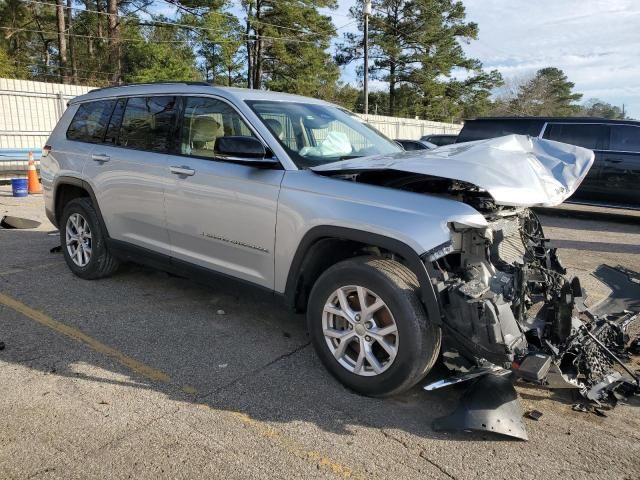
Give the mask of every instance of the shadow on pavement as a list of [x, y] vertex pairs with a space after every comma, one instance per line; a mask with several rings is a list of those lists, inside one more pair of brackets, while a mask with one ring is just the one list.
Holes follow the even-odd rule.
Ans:
[[[275, 296], [226, 284], [210, 287], [135, 265], [126, 265], [112, 278], [95, 281], [80, 280], [69, 271], [61, 253], [48, 253], [58, 240], [42, 231], [0, 231], [0, 292], [142, 363], [167, 374], [171, 381], [156, 382], [137, 374], [113, 359], [0, 304], [2, 319], [0, 335], [7, 348], [0, 353], [0, 361], [26, 366], [47, 374], [105, 384], [158, 391], [176, 400], [207, 405], [213, 408], [243, 413], [255, 419], [271, 422], [311, 422], [327, 432], [351, 435], [354, 428], [367, 427], [402, 430], [419, 436], [437, 439], [477, 440], [488, 436], [480, 434], [439, 434], [431, 429], [432, 420], [450, 412], [456, 405], [462, 388], [425, 393], [418, 387], [403, 395], [389, 399], [366, 398], [348, 391], [328, 374], [317, 359], [307, 337], [304, 316], [290, 313]], [[434, 380], [447, 373], [438, 365], [427, 379]]]

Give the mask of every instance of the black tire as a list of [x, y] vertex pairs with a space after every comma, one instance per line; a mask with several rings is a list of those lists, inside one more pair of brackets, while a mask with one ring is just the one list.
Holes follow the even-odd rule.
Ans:
[[[65, 260], [70, 269], [73, 273], [81, 278], [90, 280], [107, 277], [115, 273], [119, 265], [118, 261], [109, 251], [106, 242], [106, 236], [96, 211], [90, 199], [85, 197], [72, 199], [64, 206], [62, 216], [59, 223], [60, 237], [61, 245]], [[78, 265], [73, 261], [66, 245], [66, 240], [65, 233], [67, 222], [70, 216], [77, 213], [81, 215], [88, 223], [91, 233], [91, 255], [87, 265], [82, 267]]]
[[[334, 265], [324, 272], [315, 283], [309, 298], [307, 314], [308, 329], [315, 349], [323, 364], [341, 383], [358, 393], [370, 396], [385, 397], [400, 393], [409, 389], [426, 376], [437, 360], [441, 344], [441, 332], [439, 327], [430, 321], [419, 299], [418, 292], [418, 284], [415, 274], [403, 264], [393, 260], [375, 257], [356, 257]], [[337, 289], [349, 285], [363, 286], [373, 292], [385, 302], [395, 320], [398, 331], [398, 347], [395, 359], [385, 371], [374, 376], [362, 376], [347, 370], [336, 359], [326, 343], [322, 326], [322, 317], [325, 304]]]

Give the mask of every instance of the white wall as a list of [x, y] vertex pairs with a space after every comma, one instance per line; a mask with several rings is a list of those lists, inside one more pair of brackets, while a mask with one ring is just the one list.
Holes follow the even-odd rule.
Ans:
[[[73, 97], [84, 94], [97, 87], [70, 85], [0, 78], [0, 148], [32, 148], [38, 151], [45, 143], [51, 131], [66, 108], [67, 102]], [[417, 139], [426, 134], [458, 133], [462, 125], [375, 115], [359, 115], [373, 126], [390, 138]]]
[[88, 92], [97, 87], [91, 87], [0, 78], [0, 148], [35, 148], [38, 152], [44, 144], [55, 124], [66, 108], [66, 103], [74, 97]]

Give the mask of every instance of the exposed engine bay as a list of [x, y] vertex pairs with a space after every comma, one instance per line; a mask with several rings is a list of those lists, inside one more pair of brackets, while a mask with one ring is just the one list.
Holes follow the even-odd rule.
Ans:
[[[451, 240], [424, 255], [439, 300], [443, 333], [442, 356], [445, 364], [456, 375], [425, 387], [428, 391], [473, 378], [483, 390], [497, 388], [477, 379], [486, 375], [510, 377], [543, 387], [576, 389], [586, 399], [596, 402], [610, 402], [640, 392], [640, 384], [634, 373], [627, 369], [619, 358], [629, 339], [627, 333], [629, 325], [639, 317], [638, 312], [622, 311], [589, 311], [584, 304], [586, 296], [577, 277], [568, 278], [555, 248], [550, 247], [539, 220], [533, 211], [525, 207], [497, 205], [487, 192], [466, 182], [421, 174], [393, 171], [363, 171], [340, 175], [343, 179], [450, 198], [468, 204], [485, 216], [487, 228], [473, 228], [462, 224], [450, 223]], [[438, 424], [445, 430], [489, 429], [492, 418], [486, 418], [486, 413], [470, 415], [474, 406], [467, 406]], [[500, 426], [500, 408], [508, 408], [511, 422], [520, 426], [500, 433], [526, 439], [526, 432], [513, 404], [516, 398], [514, 394], [502, 395], [493, 408], [491, 430], [498, 431]], [[465, 398], [477, 401], [479, 394], [475, 391]], [[502, 384], [503, 392], [509, 389]]]

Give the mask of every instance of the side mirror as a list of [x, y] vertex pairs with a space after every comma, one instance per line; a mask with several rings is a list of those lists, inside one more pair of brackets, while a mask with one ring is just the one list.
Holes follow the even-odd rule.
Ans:
[[214, 146], [214, 154], [224, 160], [258, 166], [271, 166], [279, 164], [278, 160], [273, 157], [259, 140], [253, 137], [243, 136], [223, 136], [216, 139]]

